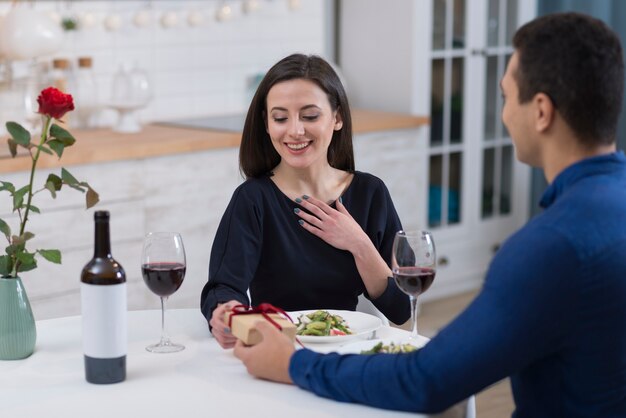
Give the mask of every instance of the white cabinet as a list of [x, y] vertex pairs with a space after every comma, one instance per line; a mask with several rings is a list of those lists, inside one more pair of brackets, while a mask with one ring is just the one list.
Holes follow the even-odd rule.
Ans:
[[[82, 268], [93, 256], [94, 234], [93, 211], [108, 210], [111, 214], [111, 243], [113, 255], [125, 269], [128, 283], [128, 307], [132, 310], [160, 307], [159, 298], [148, 290], [141, 277], [140, 260], [143, 238], [148, 231], [170, 230], [181, 232], [187, 253], [187, 272], [183, 285], [169, 300], [168, 307], [199, 307], [200, 292], [207, 279], [210, 250], [217, 226], [234, 190], [241, 181], [238, 170], [237, 148], [226, 148], [217, 150], [143, 159], [67, 167], [77, 178], [89, 182], [100, 195], [101, 202], [90, 210], [84, 210], [84, 195], [73, 190], [62, 190], [55, 201], [45, 193], [37, 194], [35, 203], [43, 213], [31, 215], [28, 228], [37, 235], [31, 242], [32, 248], [58, 248], [62, 251], [63, 263], [58, 265], [39, 260], [37, 269], [21, 274], [37, 320], [80, 314], [79, 282]], [[18, 185], [26, 184], [27, 172], [16, 172], [2, 175], [2, 179]], [[0, 208], [7, 211], [10, 207], [7, 193], [0, 194]], [[15, 226], [15, 215], [0, 212], [0, 217]], [[39, 185], [51, 170], [40, 170], [36, 181]]]
[[[516, 161], [513, 145], [500, 119], [501, 100], [498, 84], [512, 51], [511, 38], [517, 27], [535, 15], [534, 2], [513, 0], [396, 0], [389, 2], [374, 0], [342, 0], [340, 13], [339, 48], [339, 64], [345, 77], [352, 106], [392, 111], [431, 115], [431, 125], [417, 134], [424, 145], [418, 156], [398, 156], [396, 174], [406, 173], [406, 182], [413, 182], [399, 194], [392, 193], [393, 199], [406, 199], [410, 194], [417, 205], [412, 211], [400, 210], [403, 224], [433, 230], [438, 251], [439, 267], [435, 284], [423, 298], [433, 298], [452, 294], [480, 286], [489, 262], [503, 241], [527, 220], [529, 209], [529, 169]], [[382, 151], [379, 158], [395, 158], [392, 154]]]

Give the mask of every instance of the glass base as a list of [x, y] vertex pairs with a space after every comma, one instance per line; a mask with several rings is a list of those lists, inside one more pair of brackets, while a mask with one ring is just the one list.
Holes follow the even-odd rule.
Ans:
[[165, 343], [161, 342], [159, 343], [150, 345], [146, 347], [147, 351], [155, 353], [172, 353], [181, 351], [185, 349], [184, 345], [169, 342]]

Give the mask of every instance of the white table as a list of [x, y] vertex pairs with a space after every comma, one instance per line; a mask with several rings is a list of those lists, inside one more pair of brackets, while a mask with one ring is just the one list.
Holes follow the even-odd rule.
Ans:
[[[34, 354], [25, 360], [13, 361], [0, 361], [0, 418], [33, 418], [45, 416], [71, 418], [171, 417], [176, 418], [208, 417], [233, 418], [247, 416], [280, 418], [371, 417], [403, 416], [424, 417], [424, 415], [388, 411], [360, 405], [343, 403], [325, 399], [291, 385], [279, 384], [256, 379], [249, 375], [240, 361], [235, 358], [231, 350], [223, 350], [210, 335], [206, 322], [198, 309], [167, 310], [166, 326], [173, 340], [184, 344], [187, 348], [180, 353], [158, 354], [146, 352], [145, 346], [158, 340], [160, 335], [160, 314], [158, 310], [128, 312], [129, 339], [127, 361], [127, 379], [123, 383], [108, 385], [95, 385], [85, 382], [81, 338], [81, 318], [77, 316], [37, 322], [37, 344]], [[384, 338], [405, 335], [406, 331], [383, 326], [378, 332], [378, 337]], [[460, 405], [439, 416], [465, 417], [465, 405]], [[330, 350], [331, 346], [316, 344]]]

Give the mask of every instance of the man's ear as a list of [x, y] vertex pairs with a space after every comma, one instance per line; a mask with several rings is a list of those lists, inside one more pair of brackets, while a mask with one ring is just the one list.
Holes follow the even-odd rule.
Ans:
[[533, 98], [534, 115], [535, 123], [535, 129], [539, 132], [544, 132], [549, 129], [553, 122], [554, 122], [556, 109], [552, 100], [546, 93], [537, 93]]
[[334, 130], [336, 131], [340, 130], [343, 126], [343, 122], [341, 114], [338, 109], [335, 113], [335, 121]]

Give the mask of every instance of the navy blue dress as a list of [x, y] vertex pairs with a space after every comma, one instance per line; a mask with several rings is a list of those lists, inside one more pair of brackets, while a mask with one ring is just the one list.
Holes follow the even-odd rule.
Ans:
[[[235, 299], [245, 304], [249, 303], [246, 292], [249, 287], [252, 305], [267, 302], [289, 311], [321, 308], [355, 310], [358, 296], [362, 294], [369, 298], [351, 253], [334, 247], [304, 229], [298, 222], [299, 218], [293, 211], [299, 205], [283, 194], [268, 176], [246, 181], [236, 189], [219, 226], [211, 252], [208, 281], [201, 294], [201, 309], [206, 318], [210, 319], [212, 312], [219, 303]], [[402, 228], [388, 191], [383, 182], [375, 176], [356, 171], [352, 181], [342, 196], [342, 202], [351, 215], [367, 234], [385, 261], [390, 264], [393, 239], [396, 232]], [[392, 279], [388, 279], [387, 291], [371, 302], [394, 323], [404, 323], [410, 316], [408, 297], [399, 290]]]

